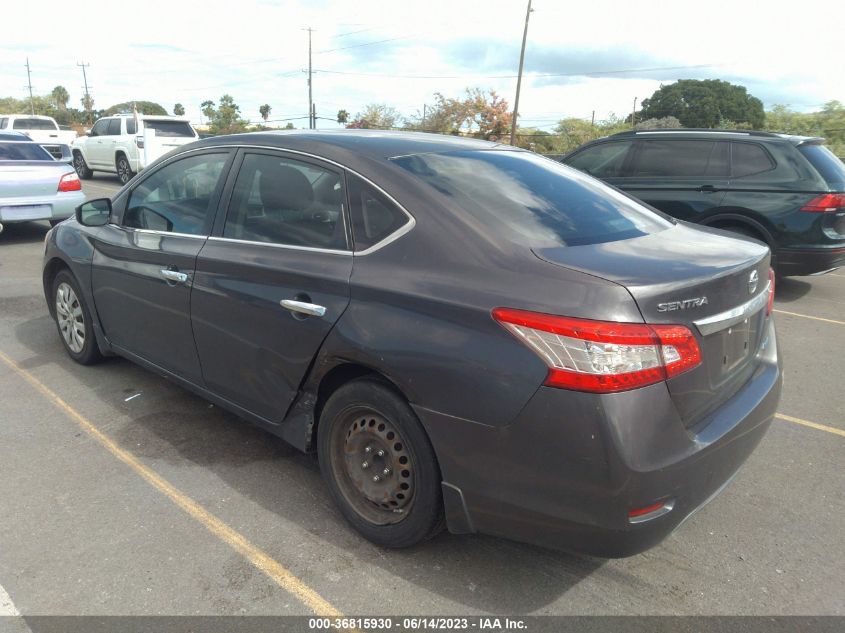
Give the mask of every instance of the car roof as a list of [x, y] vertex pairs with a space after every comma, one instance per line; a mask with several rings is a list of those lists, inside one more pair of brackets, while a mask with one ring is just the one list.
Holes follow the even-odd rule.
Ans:
[[698, 138], [729, 138], [746, 137], [758, 139], [785, 140], [795, 145], [799, 145], [808, 142], [823, 142], [824, 138], [793, 135], [772, 132], [748, 130], [713, 129], [701, 128], [681, 128], [677, 129], [657, 129], [629, 131], [621, 132], [605, 138], [646, 137], [675, 137]]
[[5, 131], [0, 133], [0, 141], [32, 142], [35, 142], [24, 133], [16, 131]]
[[502, 149], [522, 151], [507, 145], [477, 139], [428, 133], [375, 130], [305, 130], [273, 131], [210, 137], [200, 141], [194, 146], [217, 145], [257, 145], [308, 152], [331, 159], [343, 160], [353, 154], [378, 160], [425, 153], [440, 153], [456, 151]]
[[52, 117], [44, 115], [24, 114], [1, 114], [2, 117], [16, 118], [37, 119], [54, 120]]

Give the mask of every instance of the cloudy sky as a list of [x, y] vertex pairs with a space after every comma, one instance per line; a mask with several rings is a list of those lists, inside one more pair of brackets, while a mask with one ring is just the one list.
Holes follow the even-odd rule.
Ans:
[[[27, 96], [26, 57], [30, 62], [34, 92], [47, 94], [57, 83], [66, 86], [76, 107], [82, 95], [82, 71], [77, 62], [87, 62], [88, 81], [97, 109], [130, 100], [155, 100], [170, 110], [180, 101], [193, 121], [200, 122], [200, 103], [231, 93], [245, 117], [256, 121], [261, 103], [272, 105], [271, 120], [307, 125], [308, 26], [313, 28], [313, 92], [321, 127], [337, 127], [333, 120], [340, 108], [354, 114], [370, 102], [385, 103], [410, 117], [432, 102], [434, 92], [458, 97], [468, 85], [494, 89], [513, 104], [526, 0], [431, 0], [379, 2], [374, 0], [242, 0], [196, 3], [150, 0], [123, 3], [41, 0], [36, 6], [18, 2], [5, 6], [0, 51], [0, 96]], [[533, 0], [521, 100], [521, 125], [550, 129], [560, 118], [623, 115], [662, 84], [682, 78], [717, 78], [743, 84], [768, 107], [781, 102], [799, 110], [814, 110], [830, 99], [845, 101], [845, 70], [840, 33], [845, 20], [845, 3], [838, 0], [803, 0], [800, 5], [742, 0], [652, 2]]]

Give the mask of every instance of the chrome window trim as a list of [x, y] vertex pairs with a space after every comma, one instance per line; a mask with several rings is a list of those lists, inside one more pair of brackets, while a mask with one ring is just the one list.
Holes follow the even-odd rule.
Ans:
[[205, 240], [209, 239], [209, 235], [203, 235], [191, 234], [176, 232], [171, 232], [138, 228], [125, 226], [112, 223], [109, 223], [109, 226], [113, 226], [119, 229], [127, 232], [140, 233], [165, 236], [184, 237], [195, 239], [200, 239]]
[[272, 242], [264, 242], [225, 237], [210, 236], [207, 240], [211, 241], [235, 243], [291, 250], [307, 251], [346, 256], [352, 256], [353, 252], [349, 250], [326, 249], [317, 247], [309, 247], [294, 245], [280, 244]]
[[169, 158], [158, 165], [156, 171], [173, 161], [193, 152], [213, 150], [226, 150], [253, 149], [298, 155], [333, 165], [358, 177], [381, 193], [407, 216], [408, 221], [395, 231], [366, 249], [359, 251], [338, 251], [331, 249], [321, 249], [313, 247], [306, 247], [240, 240], [233, 238], [220, 238], [210, 237], [209, 239], [224, 239], [266, 246], [277, 246], [291, 249], [333, 253], [340, 253], [358, 256], [365, 256], [377, 251], [408, 233], [415, 227], [416, 221], [413, 215], [391, 195], [381, 187], [355, 170], [333, 160], [324, 157], [299, 150], [269, 146], [234, 144], [230, 145], [211, 145], [195, 148], [181, 152]]
[[743, 304], [734, 308], [693, 322], [703, 337], [741, 322], [767, 305], [771, 282], [769, 282], [760, 294]]

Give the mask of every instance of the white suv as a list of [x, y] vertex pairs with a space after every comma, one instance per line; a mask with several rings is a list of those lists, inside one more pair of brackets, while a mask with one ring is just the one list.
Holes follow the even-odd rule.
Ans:
[[187, 118], [146, 115], [120, 115], [98, 119], [88, 135], [77, 139], [71, 146], [74, 166], [80, 178], [87, 179], [96, 171], [115, 173], [124, 184], [153, 161], [177, 147], [198, 140], [198, 135]]

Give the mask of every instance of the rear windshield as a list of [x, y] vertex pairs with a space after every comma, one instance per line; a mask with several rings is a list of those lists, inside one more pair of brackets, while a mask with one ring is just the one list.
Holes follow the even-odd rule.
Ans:
[[491, 150], [487, 151], [463, 151], [440, 154], [427, 154], [395, 158], [394, 162], [453, 200], [456, 205], [487, 225], [494, 221], [512, 237], [521, 236], [533, 247], [592, 244], [631, 238], [657, 232], [671, 227], [672, 223], [601, 182], [556, 162], [529, 152]]
[[156, 120], [144, 120], [144, 126], [148, 129], [156, 129], [156, 136], [163, 137], [189, 137], [193, 138], [195, 135], [193, 129], [189, 123], [180, 121]]
[[50, 130], [54, 131], [57, 129], [55, 124], [51, 120], [43, 119], [27, 118], [25, 119], [16, 119], [13, 123], [13, 129], [34, 130]]
[[0, 142], [0, 160], [19, 161], [53, 161], [53, 157], [37, 143], [23, 142]]
[[799, 150], [808, 160], [822, 176], [830, 187], [835, 190], [841, 191], [845, 191], [845, 164], [825, 146], [820, 144], [805, 144], [798, 147]]

